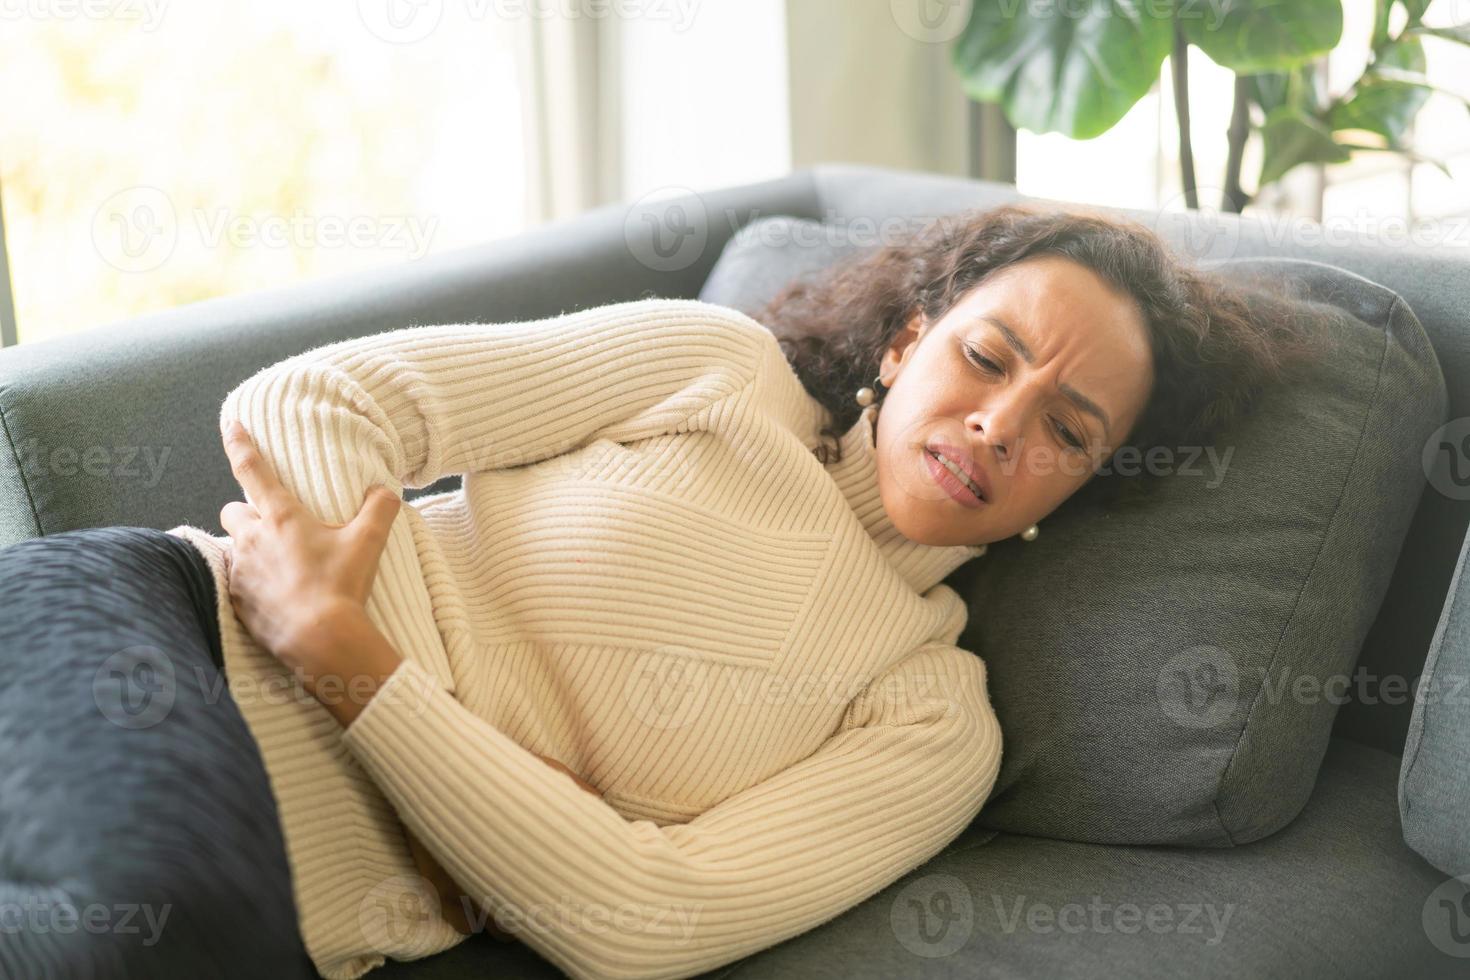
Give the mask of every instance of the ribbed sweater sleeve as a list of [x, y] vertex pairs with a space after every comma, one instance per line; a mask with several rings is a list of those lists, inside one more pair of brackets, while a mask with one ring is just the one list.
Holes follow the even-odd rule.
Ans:
[[[446, 475], [520, 466], [554, 456], [600, 436], [619, 442], [676, 431], [700, 409], [740, 389], [752, 379], [762, 344], [775, 338], [757, 322], [732, 309], [691, 300], [649, 299], [600, 307], [541, 320], [507, 323], [412, 326], [317, 347], [263, 369], [231, 391], [222, 405], [220, 422], [240, 418], [266, 453], [285, 468], [282, 477], [309, 493], [308, 501], [351, 516], [362, 501], [365, 480], [421, 488]], [[333, 459], [305, 458], [329, 449]]]
[[837, 730], [812, 755], [679, 825], [627, 820], [431, 684], [411, 661], [399, 666], [342, 736], [343, 740], [412, 830], [477, 902], [497, 910], [521, 939], [573, 977], [682, 977], [708, 970], [812, 928], [866, 898], [934, 855], [974, 818], [991, 792], [1000, 764], [1003, 737], [987, 696], [985, 664], [971, 652], [938, 642], [925, 644], [877, 677], [850, 703]]
[[[525, 322], [412, 326], [317, 347], [260, 370], [226, 395], [218, 422], [239, 419], [287, 489], [323, 522], [346, 523], [359, 511], [371, 486], [424, 487], [449, 474], [476, 472], [521, 465], [552, 457], [600, 437], [619, 442], [685, 430], [702, 409], [740, 390], [753, 378], [763, 345], [776, 343], [768, 330], [742, 313], [717, 305], [681, 299], [646, 299]], [[441, 687], [455, 689], [445, 661], [426, 652], [441, 641], [427, 584], [421, 555], [433, 552], [431, 533], [415, 508], [403, 507], [390, 530], [367, 606], [370, 617], [402, 654], [429, 666]]]

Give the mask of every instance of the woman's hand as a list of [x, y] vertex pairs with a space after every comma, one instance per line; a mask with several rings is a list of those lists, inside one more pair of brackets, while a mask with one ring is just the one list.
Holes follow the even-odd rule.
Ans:
[[355, 519], [344, 525], [324, 524], [281, 483], [244, 428], [232, 420], [222, 436], [234, 475], [252, 503], [232, 500], [220, 511], [220, 523], [233, 539], [233, 551], [229, 555], [229, 593], [236, 613], [256, 641], [289, 667], [304, 673], [309, 687], [315, 677], [333, 666], [328, 661], [340, 652], [332, 642], [333, 625], [344, 618], [366, 618], [366, 604], [391, 527], [403, 500], [385, 486], [372, 487]]
[[[382, 649], [367, 666], [369, 674], [387, 675], [398, 658], [367, 617], [365, 607], [391, 527], [403, 500], [385, 487], [373, 487], [352, 523], [341, 525], [323, 523], [283, 486], [242, 426], [232, 421], [222, 437], [236, 479], [254, 503], [231, 501], [220, 512], [220, 523], [234, 540], [229, 557], [229, 591], [235, 611], [252, 636], [283, 663], [306, 674], [308, 687], [321, 675], [339, 670], [344, 645], [356, 651]], [[464, 894], [412, 832], [405, 832], [416, 865], [440, 896], [443, 915], [459, 933], [472, 931], [459, 898]], [[558, 760], [538, 755], [546, 764], [570, 776], [581, 789], [600, 797], [598, 789]], [[362, 708], [358, 703], [339, 708], [336, 701], [327, 706], [345, 727]], [[485, 928], [499, 939], [514, 939], [489, 920]]]

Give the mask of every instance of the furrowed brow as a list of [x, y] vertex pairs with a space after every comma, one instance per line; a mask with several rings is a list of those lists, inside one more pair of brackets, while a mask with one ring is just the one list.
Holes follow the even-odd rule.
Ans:
[[1098, 418], [1101, 422], [1107, 435], [1111, 434], [1110, 420], [1107, 414], [1101, 407], [1081, 393], [1067, 384], [1063, 384], [1058, 387], [1060, 391], [1082, 410], [1091, 414]]
[[1000, 332], [1006, 341], [1027, 364], [1034, 364], [1034, 354], [1021, 338], [1003, 320], [993, 315], [986, 315], [982, 318], [990, 323]]
[[[1035, 356], [1028, 346], [1012, 328], [1002, 319], [994, 315], [986, 314], [982, 318], [998, 330], [1009, 346], [1029, 365], [1035, 363]], [[1068, 384], [1061, 384], [1058, 389], [1080, 409], [1096, 417], [1102, 424], [1106, 433], [1110, 436], [1111, 430], [1110, 420], [1106, 412], [1095, 402]]]

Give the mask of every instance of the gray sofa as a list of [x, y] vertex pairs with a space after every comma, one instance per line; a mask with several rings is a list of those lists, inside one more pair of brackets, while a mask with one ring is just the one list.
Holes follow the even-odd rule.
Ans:
[[[0, 544], [82, 527], [121, 524], [168, 528], [185, 522], [218, 531], [217, 511], [239, 493], [219, 444], [215, 417], [224, 394], [257, 369], [315, 345], [416, 323], [519, 320], [649, 295], [695, 297], [729, 238], [756, 217], [782, 213], [838, 222], [941, 214], [1020, 198], [1008, 185], [836, 164], [802, 170], [781, 179], [629, 207], [611, 206], [510, 239], [425, 258], [417, 263], [191, 305], [47, 342], [0, 351]], [[1396, 793], [1412, 697], [1355, 699], [1341, 706], [1311, 800], [1295, 822], [1261, 841], [1234, 848], [1127, 847], [1086, 844], [970, 829], [924, 867], [817, 929], [711, 973], [711, 977], [839, 976], [1092, 977], [1470, 977], [1470, 910], [1441, 909], [1431, 896], [1447, 877], [1404, 844]], [[1470, 248], [1387, 247], [1367, 241], [1323, 242], [1307, 227], [1294, 232], [1248, 219], [1132, 213], [1198, 258], [1285, 254], [1338, 264], [1393, 288], [1408, 301], [1431, 337], [1448, 385], [1451, 419], [1470, 413]], [[1426, 487], [1381, 611], [1361, 653], [1360, 669], [1414, 681], [1422, 669], [1470, 523], [1470, 505]], [[384, 967], [383, 977], [555, 976], [559, 973], [527, 947], [479, 936], [435, 958]], [[935, 891], [909, 887], [920, 881], [955, 884], [941, 894], [964, 899], [931, 909], [949, 932], [917, 943], [904, 922], [908, 902], [936, 902]], [[457, 476], [408, 496], [451, 488]]]

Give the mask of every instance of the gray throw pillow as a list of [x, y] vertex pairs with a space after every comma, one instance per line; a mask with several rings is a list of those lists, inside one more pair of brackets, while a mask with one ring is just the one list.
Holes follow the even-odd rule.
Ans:
[[870, 241], [853, 230], [812, 220], [780, 215], [754, 220], [741, 228], [727, 243], [701, 290], [698, 299], [738, 309], [749, 314], [755, 313], [787, 283], [802, 276], [820, 271], [846, 255], [873, 247], [883, 240], [875, 229]]
[[1400, 769], [1399, 806], [1405, 842], [1433, 865], [1452, 876], [1470, 875], [1470, 573], [1470, 536], [1467, 536], [1416, 692], [1415, 703]]
[[[977, 824], [1006, 832], [1099, 843], [1233, 846], [1268, 836], [1294, 819], [1310, 796], [1346, 682], [1381, 602], [1424, 482], [1419, 450], [1445, 417], [1448, 399], [1437, 359], [1416, 316], [1396, 293], [1346, 270], [1305, 259], [1239, 259], [1213, 265], [1224, 278], [1244, 283], [1286, 283], [1298, 297], [1300, 315], [1323, 319], [1338, 341], [1299, 383], [1268, 391], [1250, 417], [1208, 446], [1130, 463], [1168, 471], [1144, 500], [1119, 506], [1077, 497], [1044, 520], [1036, 542], [999, 541], [947, 580], [966, 599], [971, 618], [961, 642], [988, 662], [991, 697], [1007, 739], [1002, 771]], [[850, 244], [822, 244], [814, 222], [780, 216], [763, 220], [787, 226], [731, 240], [700, 297], [753, 313], [792, 276], [831, 263], [854, 249]]]

